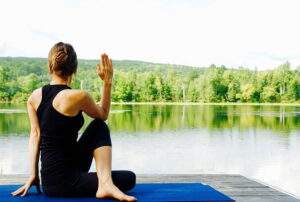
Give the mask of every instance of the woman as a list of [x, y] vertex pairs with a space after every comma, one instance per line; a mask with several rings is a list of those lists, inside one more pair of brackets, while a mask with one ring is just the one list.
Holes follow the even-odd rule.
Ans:
[[[99, 105], [96, 104], [90, 94], [83, 90], [79, 90], [71, 89], [70, 85], [73, 77], [77, 71], [77, 58], [76, 53], [70, 44], [59, 42], [53, 46], [48, 55], [48, 66], [51, 77], [50, 84], [45, 85], [41, 88], [35, 90], [28, 99], [27, 105], [31, 127], [31, 131], [29, 143], [30, 165], [31, 172], [30, 177], [25, 185], [11, 194], [14, 196], [18, 195], [25, 196], [32, 185], [35, 185], [38, 192], [40, 193], [38, 169], [39, 155], [41, 152], [41, 178], [43, 191], [46, 195], [60, 197], [93, 196], [99, 198], [112, 197], [119, 200], [136, 201], [135, 197], [122, 193], [135, 187], [136, 177], [133, 172], [124, 170], [116, 171], [111, 171], [111, 157], [112, 153], [111, 145], [110, 130], [104, 121], [108, 118], [110, 106], [111, 94], [111, 89], [113, 74], [112, 60], [105, 54], [101, 54], [101, 64], [97, 64], [98, 75], [103, 81], [103, 87], [101, 100]], [[88, 126], [78, 141], [77, 140], [78, 133], [84, 122], [82, 112], [85, 112], [90, 117], [94, 118]], [[96, 165], [96, 172], [88, 172], [94, 157]]]

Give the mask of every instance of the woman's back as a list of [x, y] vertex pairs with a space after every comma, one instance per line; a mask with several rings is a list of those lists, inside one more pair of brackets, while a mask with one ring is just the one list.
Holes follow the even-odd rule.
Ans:
[[60, 84], [51, 85], [49, 84], [42, 87], [42, 99], [37, 111], [41, 133], [41, 141], [40, 145], [41, 153], [41, 171], [42, 181], [44, 185], [48, 185], [55, 184], [64, 180], [70, 175], [72, 174], [72, 166], [75, 160], [75, 156], [74, 152], [76, 148], [76, 144], [78, 133], [84, 122], [81, 110], [76, 116], [67, 116], [57, 111], [53, 106], [53, 100], [60, 91], [67, 89], [71, 89], [68, 85]]

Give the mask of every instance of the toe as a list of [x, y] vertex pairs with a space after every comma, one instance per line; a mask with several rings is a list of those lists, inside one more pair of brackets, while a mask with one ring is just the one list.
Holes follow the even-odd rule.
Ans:
[[126, 195], [126, 200], [129, 201], [136, 201], [136, 198], [135, 197]]

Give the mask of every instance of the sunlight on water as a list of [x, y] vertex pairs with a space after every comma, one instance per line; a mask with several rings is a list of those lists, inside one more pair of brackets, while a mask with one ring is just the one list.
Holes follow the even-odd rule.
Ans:
[[[15, 113], [27, 113], [27, 112], [26, 110], [18, 109], [0, 109], [0, 114]], [[128, 112], [131, 110], [111, 110], [110, 113], [123, 113]]]
[[129, 112], [132, 110], [110, 110], [110, 113], [122, 113]]
[[18, 109], [0, 109], [0, 113], [2, 114], [13, 113], [27, 113], [27, 111], [26, 110]]

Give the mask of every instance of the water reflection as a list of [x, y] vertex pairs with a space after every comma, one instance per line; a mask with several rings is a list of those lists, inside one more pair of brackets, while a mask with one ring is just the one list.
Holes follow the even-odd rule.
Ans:
[[[120, 131], [129, 132], [146, 131], [150, 132], [152, 131], [175, 130], [187, 128], [206, 128], [212, 131], [222, 129], [238, 128], [240, 130], [245, 130], [252, 128], [268, 129], [274, 131], [278, 131], [283, 133], [289, 135], [292, 129], [300, 129], [300, 106], [256, 106], [246, 105], [242, 106], [238, 105], [221, 106], [217, 105], [196, 105], [192, 106], [172, 105], [112, 105], [112, 109], [108, 122], [112, 130], [117, 132]], [[19, 112], [24, 111], [25, 106], [14, 107], [13, 109], [6, 108], [1, 111], [19, 111], [16, 113], [0, 113], [0, 135], [28, 133], [29, 126], [28, 114]], [[85, 125], [82, 129], [84, 129], [91, 118], [85, 116], [86, 120]]]
[[[131, 169], [138, 173], [237, 173], [249, 176], [300, 196], [300, 146], [300, 106], [271, 106], [231, 105], [227, 106], [213, 105], [186, 106], [178, 105], [112, 105], [112, 111], [107, 122], [111, 130], [113, 145], [113, 169]], [[0, 173], [4, 174], [23, 173], [28, 173], [28, 140], [29, 122], [27, 113], [0, 113]], [[26, 109], [26, 106], [2, 106], [2, 109]], [[85, 116], [85, 124], [80, 133], [85, 129], [91, 118]], [[94, 163], [91, 170], [95, 170]]]
[[115, 106], [118, 108], [131, 110], [131, 113], [126, 113], [121, 116], [112, 113], [109, 118], [109, 123], [114, 131], [126, 131], [130, 132], [143, 131], [161, 131], [166, 129], [171, 130], [175, 130], [187, 128], [206, 128], [212, 131], [223, 129], [237, 128], [240, 130], [245, 130], [251, 128], [257, 128], [266, 129], [283, 132], [287, 135], [291, 132], [292, 129], [300, 130], [300, 113], [299, 115], [300, 107], [294, 106], [223, 106], [209, 105], [191, 106], [171, 105], [167, 106], [157, 105], [144, 105]]

